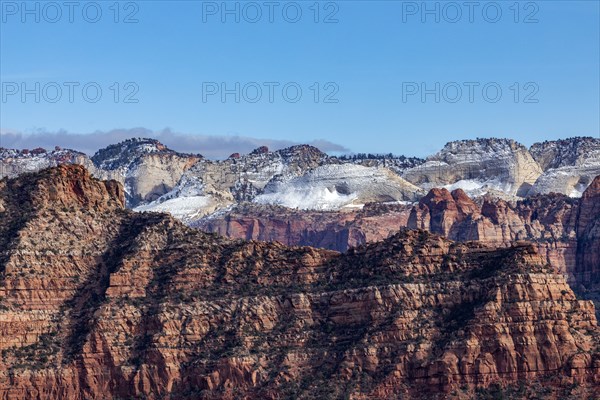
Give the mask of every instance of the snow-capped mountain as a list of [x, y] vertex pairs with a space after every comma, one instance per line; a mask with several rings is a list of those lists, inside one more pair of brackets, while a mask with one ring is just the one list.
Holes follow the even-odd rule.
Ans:
[[202, 156], [196, 155], [179, 153], [170, 149], [155, 139], [131, 139], [99, 150], [91, 159], [97, 169], [99, 174], [119, 181], [124, 184], [128, 205], [133, 207], [137, 205], [152, 201], [171, 190], [180, 180], [184, 172], [196, 163]]
[[589, 137], [575, 137], [567, 139], [543, 142], [534, 144], [530, 149], [530, 153], [544, 171], [563, 167], [600, 165], [600, 139]]
[[92, 174], [101, 179], [115, 179], [124, 185], [126, 195], [127, 205], [131, 207], [154, 200], [163, 194], [171, 190], [179, 181], [184, 171], [193, 165], [202, 156], [178, 153], [168, 148], [155, 139], [141, 139], [137, 138], [124, 141], [100, 150], [90, 158], [86, 154], [72, 150], [56, 148], [50, 152], [40, 148], [29, 150], [0, 149], [0, 177], [13, 177], [23, 173], [32, 172], [60, 164], [80, 164], [86, 167]]
[[532, 188], [530, 194], [541, 194], [554, 192], [567, 194], [572, 197], [580, 197], [596, 176], [600, 175], [600, 139], [588, 137], [578, 137], [564, 140], [550, 141], [535, 144], [531, 147], [530, 151], [535, 160], [540, 164], [544, 172], [537, 180]]
[[512, 140], [506, 139], [479, 139], [449, 142], [440, 152], [427, 158], [425, 163], [405, 171], [402, 175], [406, 180], [424, 189], [430, 189], [436, 187], [445, 187], [451, 189], [459, 188], [472, 195], [480, 195], [490, 191], [497, 191], [516, 196], [526, 196], [537, 179], [543, 172], [541, 168], [531, 155], [526, 147]]
[[265, 188], [264, 193], [256, 197], [254, 201], [260, 204], [282, 205], [286, 207], [310, 210], [333, 210], [346, 207], [361, 206], [370, 202], [415, 201], [424, 194], [422, 190], [406, 181], [389, 169], [381, 167], [370, 167], [345, 163], [343, 164], [332, 164], [319, 166], [303, 175], [292, 179], [274, 179]]
[[426, 159], [361, 154], [339, 157], [329, 156], [313, 146], [300, 145], [274, 151], [262, 146], [246, 155], [232, 154], [227, 160], [208, 160], [199, 155], [177, 153], [154, 139], [131, 139], [100, 150], [91, 158], [74, 150], [53, 149], [13, 150], [0, 148], [0, 176], [14, 176], [63, 163], [80, 163], [101, 179], [115, 179], [124, 184], [128, 206], [139, 211], [166, 211], [189, 223], [217, 212], [224, 213], [232, 207], [246, 202], [281, 206], [301, 210], [339, 210], [360, 207], [367, 203], [380, 203], [419, 200], [430, 188], [462, 189], [473, 197], [488, 195], [512, 200], [540, 193], [558, 192], [578, 198], [600, 172], [600, 138], [573, 138], [534, 144], [530, 149], [510, 139], [483, 139], [456, 141], [446, 144], [442, 150]]
[[[342, 159], [331, 157], [312, 146], [300, 145], [272, 152], [262, 147], [245, 156], [233, 155], [229, 159], [221, 161], [200, 160], [184, 174], [175, 188], [155, 201], [138, 207], [137, 211], [158, 211], [173, 210], [172, 213], [189, 222], [218, 210], [246, 201], [267, 204], [281, 205], [292, 208], [316, 210], [335, 210], [347, 207], [359, 207], [368, 202], [417, 200], [423, 193], [421, 189], [405, 181], [397, 173], [373, 160], [373, 166], [360, 165], [364, 160], [352, 158]], [[400, 165], [400, 159], [385, 160], [390, 165]]]
[[24, 173], [34, 172], [61, 164], [80, 164], [86, 166], [88, 169], [93, 168], [93, 164], [86, 154], [73, 150], [67, 149], [63, 149], [57, 146], [52, 150], [48, 151], [42, 148], [17, 150], [13, 149], [0, 148], [0, 178], [7, 177], [12, 178], [20, 175]]

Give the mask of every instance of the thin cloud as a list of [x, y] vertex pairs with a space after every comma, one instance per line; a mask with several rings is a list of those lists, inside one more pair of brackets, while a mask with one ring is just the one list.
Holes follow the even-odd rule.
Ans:
[[[0, 131], [0, 146], [6, 148], [29, 149], [39, 147], [50, 149], [56, 146], [77, 150], [92, 155], [98, 150], [107, 146], [131, 138], [155, 138], [173, 150], [189, 153], [198, 153], [210, 159], [224, 159], [234, 152], [245, 154], [260, 146], [266, 146], [273, 151], [301, 143], [294, 141], [271, 139], [265, 139], [242, 136], [227, 136], [199, 135], [173, 132], [169, 129], [154, 131], [144, 128], [134, 128], [132, 129], [117, 129], [109, 131], [100, 131], [84, 134], [73, 133], [66, 131], [49, 132], [43, 131], [29, 133], [7, 130]], [[303, 144], [310, 144], [325, 152], [348, 152], [347, 147], [322, 139], [317, 139]]]

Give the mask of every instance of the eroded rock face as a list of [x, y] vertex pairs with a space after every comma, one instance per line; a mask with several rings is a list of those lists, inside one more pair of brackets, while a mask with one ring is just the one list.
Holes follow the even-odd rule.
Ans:
[[51, 152], [41, 149], [37, 152], [26, 150], [16, 150], [0, 148], [0, 177], [16, 177], [22, 174], [34, 172], [54, 166], [75, 164], [82, 165], [98, 178], [108, 180], [115, 180], [123, 184], [127, 206], [131, 207], [152, 201], [171, 190], [179, 181], [184, 172], [197, 162], [202, 156], [179, 153], [169, 149], [157, 140], [151, 139], [131, 139], [100, 150], [91, 158], [83, 153], [72, 150], [57, 148]]
[[570, 139], [543, 142], [534, 144], [529, 151], [545, 172], [537, 180], [529, 194], [562, 193], [575, 197], [581, 197], [583, 192], [600, 173], [600, 139], [589, 137], [575, 137]]
[[13, 178], [25, 173], [37, 172], [43, 169], [64, 164], [77, 164], [82, 165], [91, 170], [95, 167], [90, 159], [86, 154], [73, 150], [57, 148], [51, 151], [35, 152], [28, 150], [5, 149], [0, 147], [0, 179], [4, 177]]
[[542, 385], [549, 396], [590, 396], [600, 382], [599, 333], [592, 302], [577, 300], [563, 277], [544, 266], [545, 260], [533, 246], [522, 243], [498, 251], [477, 243], [456, 243], [423, 231], [405, 231], [378, 243], [358, 247], [343, 255], [336, 252], [271, 243], [231, 241], [189, 228], [165, 214], [134, 213], [123, 209], [123, 192], [119, 184], [96, 181], [82, 167], [68, 166], [0, 183], [0, 198], [5, 209], [0, 220], [0, 399], [77, 399], [136, 398], [278, 399], [283, 397], [385, 399], [401, 394], [410, 398], [475, 398], [474, 389], [492, 390], [495, 384], [505, 387], [527, 381], [531, 395]]
[[527, 148], [513, 140], [505, 139], [478, 139], [449, 142], [441, 151], [427, 158], [425, 163], [403, 172], [402, 176], [410, 182], [425, 189], [430, 189], [447, 185], [453, 185], [460, 187], [484, 186], [498, 190], [508, 194], [525, 197], [543, 171], [530, 154]]
[[564, 195], [554, 194], [534, 196], [514, 203], [488, 196], [475, 202], [459, 189], [451, 192], [445, 189], [432, 189], [417, 205], [379, 204], [369, 204], [363, 210], [352, 212], [300, 212], [283, 208], [266, 208], [249, 205], [243, 205], [223, 214], [204, 219], [192, 226], [228, 237], [272, 241], [276, 240], [289, 245], [307, 245], [326, 248], [344, 252], [353, 246], [382, 240], [404, 228], [426, 230], [459, 241], [475, 240], [496, 247], [508, 247], [516, 240], [527, 240], [533, 242], [555, 270], [566, 275], [570, 283], [577, 286], [582, 285], [581, 290], [600, 292], [600, 273], [598, 269], [599, 262], [600, 240], [598, 232], [600, 221], [600, 176], [589, 187], [581, 199], [574, 199]]
[[583, 194], [578, 212], [577, 227], [577, 235], [578, 241], [577, 256], [576, 281], [585, 287], [591, 289], [600, 287], [600, 177], [598, 177], [588, 188]]
[[91, 158], [96, 169], [91, 171], [101, 179], [115, 179], [123, 184], [127, 195], [127, 206], [132, 207], [155, 200], [172, 189], [179, 181], [184, 173], [203, 157], [198, 155], [184, 154], [173, 151], [155, 139], [130, 139], [100, 150]]
[[345, 252], [351, 247], [382, 240], [396, 233], [407, 226], [412, 205], [384, 204], [367, 204], [362, 210], [340, 212], [334, 211], [325, 211], [321, 212], [291, 209], [284, 207], [244, 203], [230, 210], [193, 222], [191, 226], [207, 232], [217, 233], [222, 236], [248, 240], [277, 241], [290, 246], [304, 245]]
[[587, 164], [600, 162], [600, 139], [589, 137], [574, 137], [574, 138], [536, 143], [528, 150], [544, 171], [565, 167], [586, 165]]

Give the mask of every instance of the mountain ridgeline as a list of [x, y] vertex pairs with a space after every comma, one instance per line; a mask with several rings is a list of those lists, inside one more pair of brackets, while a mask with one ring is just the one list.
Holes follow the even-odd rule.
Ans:
[[344, 210], [361, 207], [370, 202], [416, 201], [426, 195], [432, 188], [463, 189], [468, 195], [477, 197], [489, 194], [509, 200], [516, 200], [540, 194], [560, 193], [577, 199], [600, 173], [600, 139], [577, 137], [564, 140], [536, 143], [530, 149], [510, 139], [481, 139], [450, 142], [440, 151], [424, 160], [402, 156], [361, 154], [338, 157], [329, 156], [312, 146], [300, 145], [272, 152], [264, 146], [246, 155], [235, 153], [227, 160], [209, 160], [197, 155], [176, 152], [154, 139], [133, 139], [101, 149], [91, 158], [77, 151], [58, 149], [47, 151], [43, 149], [23, 150], [0, 149], [0, 176], [12, 177], [65, 163], [82, 164], [100, 179], [114, 179], [123, 183], [128, 207], [170, 212], [189, 224], [215, 212], [247, 202], [310, 210]]
[[[341, 399], [447, 399], [488, 398], [595, 399], [600, 381], [600, 335], [593, 302], [577, 299], [563, 275], [556, 272], [538, 246], [519, 241], [497, 248], [478, 241], [457, 242], [423, 230], [400, 230], [381, 241], [358, 246], [345, 253], [256, 241], [231, 240], [188, 227], [170, 215], [126, 210], [123, 184], [95, 179], [82, 165], [63, 165], [0, 182], [0, 399], [104, 399], [108, 398], [183, 399]], [[459, 193], [452, 196], [443, 193], [426, 196], [411, 219], [421, 224], [429, 216], [430, 230], [451, 229], [451, 219], [478, 209]], [[586, 191], [576, 214], [591, 221], [598, 211], [594, 193]], [[456, 205], [441, 212], [434, 205], [438, 198]], [[487, 218], [502, 218], [486, 208]], [[455, 214], [439, 217], [452, 208]]]

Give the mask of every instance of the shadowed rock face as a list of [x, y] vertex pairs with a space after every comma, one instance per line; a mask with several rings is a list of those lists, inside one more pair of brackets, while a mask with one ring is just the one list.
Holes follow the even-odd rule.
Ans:
[[402, 395], [409, 398], [470, 398], [524, 381], [530, 394], [586, 399], [600, 382], [599, 332], [592, 302], [577, 300], [563, 277], [554, 273], [534, 247], [523, 242], [498, 251], [477, 243], [458, 243], [421, 231], [403, 231], [381, 242], [352, 249], [347, 254], [272, 243], [232, 241], [189, 228], [165, 214], [133, 213], [123, 209], [123, 192], [118, 183], [96, 181], [80, 166], [64, 166], [0, 183], [0, 353], [0, 398], [17, 399], [187, 398], [191, 399], [320, 398], [388, 399]]
[[476, 240], [494, 247], [507, 247], [516, 240], [532, 241], [539, 251], [556, 270], [566, 275], [571, 283], [582, 292], [600, 292], [600, 176], [588, 188], [581, 199], [575, 199], [559, 194], [539, 195], [513, 203], [488, 196], [475, 202], [459, 189], [451, 192], [445, 189], [432, 189], [416, 206], [402, 205], [368, 204], [363, 210], [352, 212], [300, 212], [279, 207], [261, 207], [253, 205], [242, 205], [224, 214], [203, 220], [193, 226], [228, 237], [271, 241], [279, 241], [288, 245], [307, 245], [326, 248], [344, 252], [353, 246], [382, 240], [404, 228], [421, 229], [444, 236], [456, 241]]

